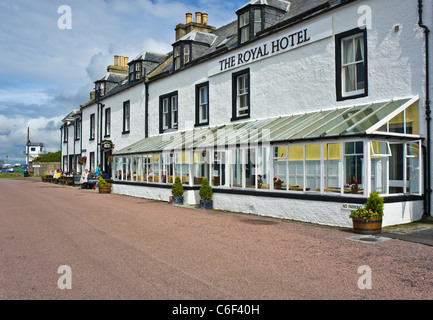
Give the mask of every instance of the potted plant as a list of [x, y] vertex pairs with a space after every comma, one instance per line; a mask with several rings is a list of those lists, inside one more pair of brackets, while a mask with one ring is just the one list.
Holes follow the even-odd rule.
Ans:
[[262, 175], [258, 175], [257, 178], [258, 176], [257, 182], [259, 190], [261, 188], [263, 184]]
[[350, 184], [351, 189], [351, 193], [356, 194], [358, 194], [359, 190], [359, 183], [360, 185], [359, 181], [356, 181]]
[[359, 208], [351, 211], [350, 218], [352, 218], [353, 224], [353, 228], [355, 233], [368, 234], [376, 234], [381, 232], [382, 226], [382, 222], [384, 203], [384, 198], [379, 196], [379, 192], [370, 193], [366, 204], [363, 208]]
[[99, 177], [97, 184], [98, 190], [99, 188], [99, 193], [111, 193], [111, 190], [112, 184], [108, 182], [101, 177]]
[[274, 180], [274, 189], [281, 189], [282, 183], [283, 183], [285, 182], [280, 179], [275, 177], [273, 180]]
[[172, 204], [175, 205], [182, 205], [183, 203], [183, 194], [184, 192], [183, 187], [181, 181], [179, 177], [177, 177], [176, 176], [175, 181], [172, 186]]
[[201, 186], [199, 192], [200, 198], [201, 196], [200, 203], [200, 209], [212, 209], [213, 207], [213, 202], [212, 197], [213, 195], [212, 188], [209, 184], [209, 181], [205, 178], [204, 178], [201, 184]]

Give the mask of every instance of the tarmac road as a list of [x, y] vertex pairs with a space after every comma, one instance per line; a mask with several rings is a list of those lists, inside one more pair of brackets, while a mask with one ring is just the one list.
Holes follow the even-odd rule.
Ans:
[[94, 191], [43, 183], [37, 178], [21, 179], [0, 179], [0, 300], [124, 299], [165, 300], [314, 300], [368, 300], [433, 299], [433, 246], [395, 239], [391, 239], [378, 243], [366, 243], [347, 239], [357, 235], [345, 230], [243, 214], [176, 207], [167, 203], [112, 194], [100, 194]]

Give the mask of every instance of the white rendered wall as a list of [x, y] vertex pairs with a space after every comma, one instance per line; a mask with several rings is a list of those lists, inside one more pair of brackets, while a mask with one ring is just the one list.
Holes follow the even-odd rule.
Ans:
[[[418, 26], [418, 9], [416, 1], [402, 1], [396, 7], [396, 0], [383, 0], [381, 1], [363, 1], [332, 11], [327, 15], [303, 23], [269, 37], [285, 36], [294, 30], [301, 29], [319, 19], [332, 17], [334, 35], [356, 28], [361, 15], [358, 10], [361, 5], [367, 5], [371, 10], [371, 29], [367, 29], [368, 93], [367, 97], [336, 102], [335, 51], [335, 41], [333, 36], [248, 65], [209, 77], [207, 77], [208, 62], [203, 63], [150, 83], [149, 116], [149, 135], [159, 135], [159, 96], [178, 90], [179, 131], [193, 128], [195, 109], [195, 85], [209, 80], [210, 92], [210, 126], [228, 124], [232, 115], [232, 73], [250, 67], [251, 105], [251, 119], [274, 117], [302, 112], [333, 108], [356, 104], [362, 104], [419, 95], [422, 102], [423, 90], [423, 32]], [[209, 63], [221, 60], [236, 53], [237, 50], [211, 60]], [[393, 27], [398, 23], [401, 27], [401, 31], [395, 33]], [[425, 122], [421, 121], [420, 129], [425, 133]], [[257, 46], [268, 41], [265, 39], [257, 42]], [[424, 114], [420, 103], [420, 115]]]
[[[349, 228], [352, 227], [352, 221], [349, 217], [351, 211], [342, 208], [343, 203], [323, 201], [313, 201], [305, 199], [294, 199], [254, 196], [220, 193], [214, 193], [213, 198], [213, 208], [226, 211], [248, 213], [263, 216], [292, 220], [324, 225]], [[414, 221], [420, 220], [422, 215], [422, 201], [409, 201], [409, 202], [385, 204], [382, 227], [407, 223]], [[158, 188], [150, 186], [135, 185], [129, 184], [114, 184], [112, 191], [113, 193], [142, 198], [164, 201], [168, 201], [171, 194], [171, 188]], [[184, 203], [191, 205], [197, 204], [199, 201], [198, 191], [189, 190], [184, 192]]]

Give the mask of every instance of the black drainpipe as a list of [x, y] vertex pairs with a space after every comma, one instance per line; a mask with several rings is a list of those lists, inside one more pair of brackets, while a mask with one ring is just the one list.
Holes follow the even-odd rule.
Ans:
[[144, 72], [144, 80], [143, 80], [145, 88], [145, 138], [149, 137], [148, 136], [148, 103], [149, 95], [148, 91], [149, 89], [148, 82], [146, 76], [146, 69]]
[[430, 130], [431, 112], [430, 108], [429, 81], [429, 35], [430, 31], [428, 27], [423, 24], [422, 18], [423, 8], [423, 4], [422, 0], [418, 0], [418, 8], [419, 18], [418, 25], [424, 30], [425, 40], [425, 56], [426, 78], [426, 86], [425, 93], [426, 97], [425, 102], [427, 131], [426, 146], [426, 175], [427, 179], [425, 185], [425, 199], [426, 203], [425, 210], [425, 214], [427, 217], [431, 216], [431, 190], [432, 192], [431, 185], [430, 154], [431, 153], [430, 138]]

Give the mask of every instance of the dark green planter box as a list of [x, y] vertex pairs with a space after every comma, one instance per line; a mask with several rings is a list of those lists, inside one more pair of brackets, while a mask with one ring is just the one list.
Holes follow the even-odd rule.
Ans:
[[200, 203], [200, 209], [205, 209], [209, 210], [213, 209], [213, 200], [202, 200], [201, 198]]
[[172, 199], [172, 204], [175, 205], [182, 205], [183, 203], [183, 196], [173, 196]]

